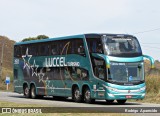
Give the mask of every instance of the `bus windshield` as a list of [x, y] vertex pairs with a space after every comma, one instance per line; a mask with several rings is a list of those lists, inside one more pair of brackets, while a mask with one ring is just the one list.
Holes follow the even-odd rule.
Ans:
[[123, 63], [111, 62], [110, 68], [108, 72], [108, 79], [110, 82], [125, 83], [135, 83], [144, 81], [144, 76], [143, 72], [144, 68], [143, 70], [144, 67], [142, 62], [136, 63]]
[[117, 36], [115, 37], [111, 36], [113, 37], [108, 37], [104, 38], [104, 42], [105, 50], [107, 54], [107, 55], [112, 56], [127, 56], [127, 54], [131, 56], [136, 55], [142, 55], [142, 53], [139, 43], [136, 38], [130, 37], [117, 37]]

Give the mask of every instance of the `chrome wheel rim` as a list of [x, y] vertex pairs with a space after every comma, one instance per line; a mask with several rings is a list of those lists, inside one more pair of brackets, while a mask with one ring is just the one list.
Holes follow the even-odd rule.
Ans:
[[85, 93], [85, 99], [88, 100], [90, 99], [90, 91], [88, 89]]
[[80, 95], [80, 93], [78, 89], [76, 89], [74, 95], [76, 99], [78, 99]]
[[27, 95], [29, 91], [29, 89], [27, 88], [25, 88], [25, 95]]
[[33, 99], [35, 96], [35, 88], [32, 88], [32, 93], [31, 91], [32, 97]]

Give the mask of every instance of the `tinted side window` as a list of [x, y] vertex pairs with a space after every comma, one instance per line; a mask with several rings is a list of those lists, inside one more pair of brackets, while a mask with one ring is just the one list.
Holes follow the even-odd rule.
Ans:
[[[85, 56], [85, 51], [84, 46], [83, 39], [77, 39], [74, 38], [70, 39], [62, 40], [58, 41], [54, 41], [50, 42], [50, 47], [48, 47], [49, 51], [49, 53], [47, 54], [54, 55], [59, 55], [74, 54], [78, 54], [84, 56]], [[45, 48], [42, 47], [42, 49], [40, 51], [44, 50]]]
[[50, 47], [50, 51], [51, 55], [58, 55], [59, 53], [58, 45], [57, 42], [55, 42], [51, 44]]
[[87, 42], [89, 51], [91, 53], [103, 53], [103, 46], [100, 39], [98, 38], [87, 38]]
[[32, 44], [28, 46], [28, 54], [33, 56], [37, 56], [38, 54], [38, 44]]
[[61, 52], [60, 53], [64, 55], [69, 54], [70, 54], [70, 47], [71, 49], [70, 42], [71, 44], [70, 40], [64, 40], [60, 41], [61, 46], [60, 49]]
[[72, 53], [77, 54], [84, 56], [85, 56], [85, 51], [84, 46], [83, 39], [76, 39], [72, 40], [71, 46], [72, 44], [71, 51]]
[[76, 43], [77, 45], [76, 39], [70, 39], [66, 40], [60, 41], [61, 47], [60, 51], [62, 52], [63, 49], [63, 53], [61, 54], [76, 54], [77, 53], [76, 50]]
[[[47, 77], [52, 80], [59, 80], [64, 79], [64, 68], [62, 67], [50, 67], [46, 68], [43, 68], [39, 69], [38, 72], [39, 74], [41, 70], [44, 74], [45, 72], [46, 77]], [[40, 69], [44, 69], [42, 70]]]
[[93, 68], [93, 69], [95, 76], [103, 80], [107, 79], [106, 78], [106, 70], [105, 61], [102, 59], [92, 58]]
[[76, 40], [72, 40], [70, 44], [70, 50], [71, 54], [77, 53], [76, 52], [75, 46], [76, 44]]
[[65, 67], [64, 74], [65, 79], [70, 80], [88, 80], [89, 78], [88, 71], [82, 68], [76, 67]]
[[28, 48], [26, 45], [22, 45], [21, 47], [20, 45], [22, 55], [25, 55], [27, 51], [27, 47]]
[[14, 79], [18, 79], [18, 70], [16, 69], [14, 69]]
[[39, 56], [44, 56], [49, 55], [49, 47], [48, 43], [38, 43], [40, 44], [39, 47]]
[[81, 39], [73, 39], [75, 38], [71, 39], [57, 41], [53, 41], [51, 45], [50, 51], [51, 55], [59, 55], [63, 54], [61, 55], [72, 54], [78, 54], [84, 56], [85, 56], [85, 52], [83, 40]]
[[21, 57], [21, 47], [19, 46], [14, 46], [14, 57], [18, 57], [17, 58]]

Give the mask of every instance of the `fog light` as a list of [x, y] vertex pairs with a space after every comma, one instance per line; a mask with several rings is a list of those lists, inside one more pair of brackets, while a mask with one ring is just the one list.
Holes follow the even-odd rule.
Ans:
[[96, 90], [96, 85], [93, 85], [93, 89]]
[[145, 94], [146, 93], [142, 94], [142, 97], [146, 96], [145, 95]]

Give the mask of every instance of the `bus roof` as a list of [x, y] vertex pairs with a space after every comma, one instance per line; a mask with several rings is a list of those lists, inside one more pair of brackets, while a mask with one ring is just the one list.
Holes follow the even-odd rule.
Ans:
[[37, 43], [46, 42], [58, 40], [72, 39], [76, 38], [74, 39], [79, 38], [85, 38], [83, 37], [90, 38], [96, 38], [100, 37], [104, 35], [109, 36], [121, 36], [125, 37], [126, 36], [130, 36], [134, 37], [134, 36], [126, 34], [99, 34], [94, 33], [90, 34], [84, 34], [69, 36], [59, 37], [55, 38], [51, 38], [38, 40], [34, 40], [22, 42], [18, 42], [14, 44], [16, 45], [29, 44], [33, 43]]

